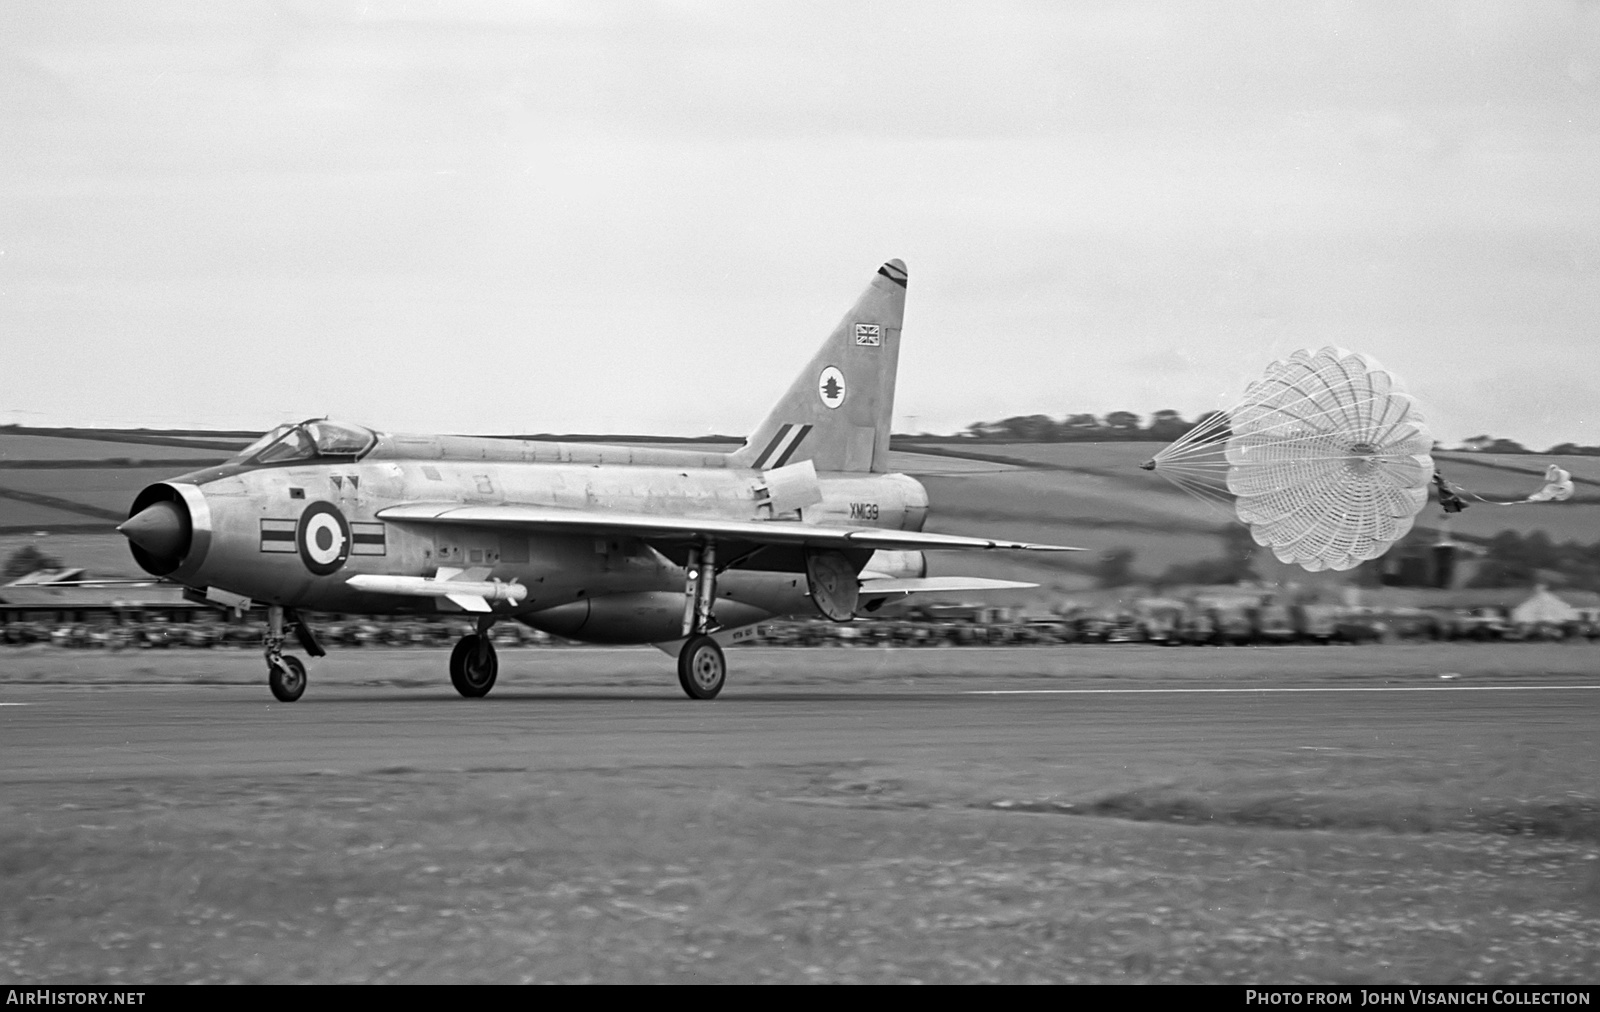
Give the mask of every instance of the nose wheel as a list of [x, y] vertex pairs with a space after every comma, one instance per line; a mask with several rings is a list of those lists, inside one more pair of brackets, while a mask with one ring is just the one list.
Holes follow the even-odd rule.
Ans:
[[710, 636], [697, 635], [690, 638], [681, 649], [678, 660], [678, 674], [680, 685], [689, 697], [698, 700], [707, 700], [715, 698], [723, 688], [727, 671], [725, 657], [719, 645]]
[[274, 697], [282, 702], [293, 702], [299, 699], [304, 692], [307, 685], [307, 676], [305, 667], [297, 657], [281, 654], [276, 663], [269, 661], [269, 686]]
[[[267, 662], [269, 687], [275, 698], [281, 702], [294, 702], [302, 696], [308, 684], [306, 668], [297, 657], [284, 654], [286, 609], [279, 606], [269, 606], [267, 610], [267, 627], [265, 635], [265, 657]], [[310, 636], [308, 630], [300, 634], [303, 644]], [[320, 647], [312, 651], [314, 655], [321, 656]], [[297, 615], [294, 619], [298, 633], [300, 626]], [[315, 641], [311, 638], [311, 644], [315, 647]]]

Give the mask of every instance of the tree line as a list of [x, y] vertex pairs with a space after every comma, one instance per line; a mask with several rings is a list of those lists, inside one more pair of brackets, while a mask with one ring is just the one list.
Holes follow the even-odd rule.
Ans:
[[[1523, 533], [1506, 529], [1481, 543], [1482, 557], [1466, 586], [1470, 588], [1525, 588], [1541, 583], [1557, 589], [1600, 591], [1600, 542], [1585, 544], [1576, 540], [1557, 542], [1541, 529]], [[1230, 525], [1218, 531], [1219, 551], [1214, 557], [1169, 566], [1157, 577], [1142, 576], [1134, 571], [1135, 549], [1123, 545], [1102, 553], [1090, 571], [1101, 588], [1111, 588], [1134, 584], [1150, 584], [1159, 591], [1162, 586], [1235, 584], [1262, 578], [1252, 563], [1258, 550], [1247, 528], [1241, 525]], [[1350, 575], [1353, 583], [1376, 587], [1380, 581], [1379, 566], [1368, 563]], [[1417, 530], [1429, 541], [1437, 532]]]
[[1161, 574], [1153, 578], [1139, 576], [1132, 568], [1136, 552], [1132, 547], [1121, 546], [1102, 553], [1090, 571], [1101, 588], [1113, 588], [1138, 583], [1149, 583], [1158, 593], [1163, 587], [1181, 585], [1228, 585], [1260, 580], [1260, 575], [1253, 565], [1257, 547], [1248, 529], [1241, 525], [1230, 524], [1218, 529], [1219, 551], [1215, 556], [1190, 562], [1170, 564]]
[[1482, 545], [1485, 553], [1476, 573], [1467, 585], [1471, 587], [1518, 587], [1544, 583], [1556, 588], [1568, 588], [1600, 591], [1600, 542], [1586, 545], [1575, 540], [1557, 543], [1544, 530], [1534, 530], [1525, 534], [1505, 529]]
[[[1542, 451], [1531, 449], [1512, 439], [1493, 437], [1489, 435], [1478, 435], [1463, 441], [1460, 449], [1467, 451], [1506, 454], [1538, 453]], [[1581, 445], [1571, 442], [1564, 442], [1555, 445], [1542, 452], [1553, 455], [1587, 455], [1600, 456], [1600, 446], [1591, 446]]]
[[1137, 412], [1113, 411], [1100, 418], [1090, 413], [1068, 414], [1059, 419], [1042, 414], [1016, 416], [995, 422], [979, 422], [971, 425], [961, 434], [967, 438], [994, 441], [1060, 442], [1083, 441], [1172, 441], [1222, 412], [1206, 412], [1192, 421], [1186, 421], [1178, 411], [1168, 409], [1154, 412], [1147, 423]]

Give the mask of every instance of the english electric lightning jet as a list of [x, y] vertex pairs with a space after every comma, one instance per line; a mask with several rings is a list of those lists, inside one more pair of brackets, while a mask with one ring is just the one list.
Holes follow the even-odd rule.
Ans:
[[1064, 547], [922, 532], [929, 498], [919, 481], [888, 469], [891, 418], [907, 279], [902, 261], [887, 262], [755, 433], [733, 453], [442, 435], [390, 434], [323, 419], [278, 427], [225, 463], [144, 488], [120, 528], [143, 569], [186, 586], [192, 598], [243, 611], [256, 601], [267, 606], [266, 655], [271, 690], [280, 701], [298, 700], [307, 685], [304, 664], [283, 650], [291, 632], [310, 656], [324, 655], [302, 611], [395, 615], [445, 611], [476, 615], [477, 632], [460, 638], [449, 660], [451, 681], [462, 696], [483, 697], [495, 684], [499, 665], [488, 631], [509, 618], [568, 639], [605, 643], [650, 643], [676, 656], [680, 685], [691, 699], [712, 699], [726, 682], [723, 646], [756, 635], [757, 623], [779, 616], [815, 613], [843, 623], [913, 592], [1031, 587], [1029, 583], [926, 575], [925, 551], [946, 549], [1072, 551]]

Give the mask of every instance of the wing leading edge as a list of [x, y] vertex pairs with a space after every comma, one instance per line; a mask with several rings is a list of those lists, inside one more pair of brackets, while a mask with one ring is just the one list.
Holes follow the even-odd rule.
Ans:
[[378, 518], [389, 521], [500, 527], [580, 535], [620, 534], [654, 540], [714, 537], [765, 544], [897, 550], [997, 550], [1060, 552], [1086, 550], [1080, 548], [995, 539], [860, 527], [833, 527], [797, 521], [746, 521], [712, 518], [649, 515], [612, 511], [597, 511], [521, 505], [471, 505], [415, 503], [391, 506], [378, 511]]

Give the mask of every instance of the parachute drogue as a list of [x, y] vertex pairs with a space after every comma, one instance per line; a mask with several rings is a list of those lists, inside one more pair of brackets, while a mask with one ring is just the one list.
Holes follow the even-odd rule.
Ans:
[[1425, 506], [1433, 476], [1432, 439], [1415, 404], [1393, 376], [1367, 356], [1327, 346], [1316, 352], [1303, 350], [1270, 365], [1233, 408], [1211, 414], [1140, 468], [1158, 473], [1203, 502], [1225, 510], [1249, 527], [1256, 543], [1271, 548], [1278, 559], [1312, 571], [1345, 570], [1378, 557], [1411, 530], [1415, 515]]
[[1570, 498], [1575, 490], [1570, 472], [1552, 463], [1547, 469], [1544, 477], [1546, 484], [1538, 491], [1531, 494], [1520, 502], [1529, 503], [1564, 501]]
[[1540, 489], [1521, 499], [1509, 501], [1488, 499], [1467, 490], [1466, 494], [1483, 503], [1500, 506], [1512, 506], [1565, 501], [1571, 498], [1574, 492], [1574, 484], [1570, 472], [1554, 464], [1547, 466], [1543, 479], [1544, 483]]

